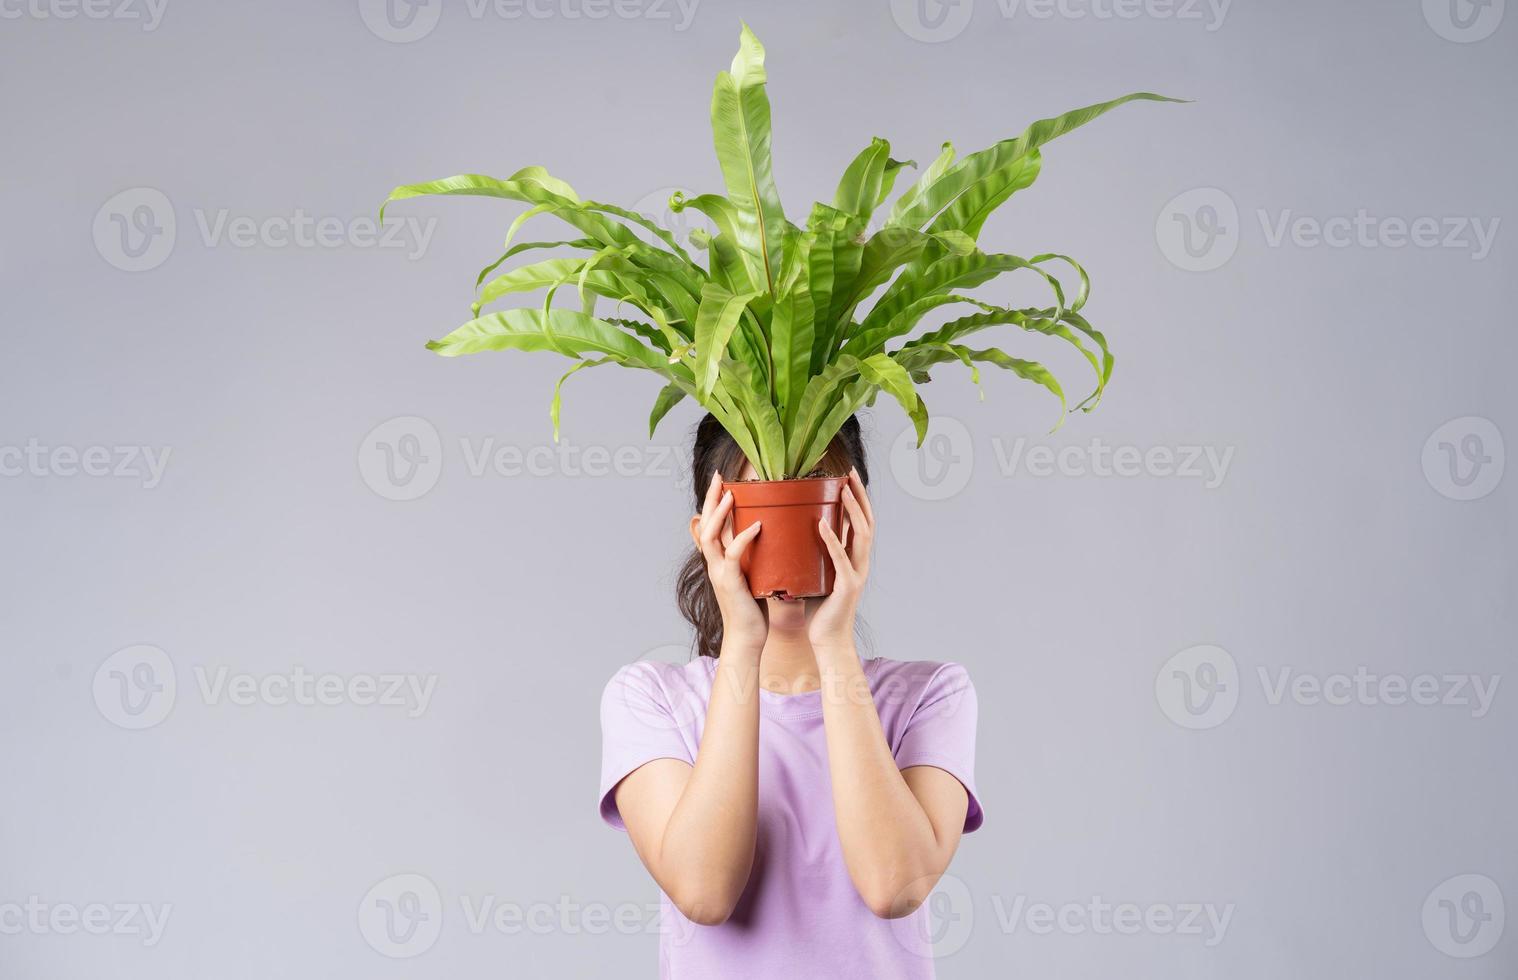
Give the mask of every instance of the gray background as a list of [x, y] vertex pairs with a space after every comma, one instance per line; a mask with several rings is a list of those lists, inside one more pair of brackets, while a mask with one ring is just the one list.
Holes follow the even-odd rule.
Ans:
[[[658, 382], [642, 372], [599, 370], [566, 385], [563, 445], [632, 454], [629, 472], [596, 475], [551, 445], [546, 408], [561, 362], [516, 354], [437, 359], [420, 345], [465, 320], [474, 272], [494, 255], [516, 206], [482, 200], [412, 201], [392, 213], [432, 228], [425, 248], [286, 243], [274, 226], [243, 248], [199, 225], [308, 215], [362, 223], [393, 184], [542, 163], [589, 197], [657, 210], [670, 189], [718, 187], [706, 120], [710, 88], [746, 17], [768, 47], [778, 180], [793, 217], [830, 193], [845, 162], [875, 134], [926, 164], [946, 137], [968, 153], [1052, 113], [1140, 88], [1193, 98], [1192, 106], [1131, 105], [1048, 147], [1042, 178], [989, 224], [987, 249], [1076, 255], [1096, 282], [1089, 311], [1120, 359], [1106, 403], [1051, 435], [1053, 402], [1010, 375], [985, 377], [985, 396], [947, 367], [924, 393], [941, 426], [923, 457], [891, 451], [905, 420], [886, 402], [869, 419], [881, 537], [866, 610], [877, 655], [964, 661], [981, 695], [979, 780], [989, 821], [963, 844], [940, 900], [942, 977], [1513, 977], [1518, 940], [1496, 907], [1518, 899], [1514, 692], [1501, 687], [1485, 716], [1466, 704], [1387, 704], [1374, 687], [1340, 705], [1272, 694], [1279, 676], [1468, 677], [1489, 685], [1513, 663], [1515, 509], [1498, 434], [1515, 432], [1512, 242], [1504, 225], [1484, 255], [1469, 245], [1330, 245], [1267, 233], [1281, 217], [1512, 220], [1518, 27], [1497, 0], [1463, 33], [1441, 2], [1237, 2], [1226, 10], [1068, 1], [1046, 18], [984, 0], [916, 13], [912, 4], [700, 1], [689, 23], [673, 4], [630, 3], [594, 20], [576, 0], [472, 13], [464, 0], [418, 14], [428, 33], [407, 42], [356, 2], [169, 3], [156, 22], [40, 1], [3, 8], [0, 413], [4, 708], [0, 710], [0, 977], [652, 977], [651, 884], [625, 839], [597, 821], [598, 695], [617, 665], [645, 656], [683, 659], [687, 635], [670, 599], [671, 571], [686, 547], [688, 404], [648, 443], [644, 422]], [[199, 678], [291, 672], [437, 676], [428, 707], [215, 700]], [[1099, 900], [1116, 905], [1233, 908], [1226, 934], [1031, 929], [998, 913]], [[1221, 482], [1151, 466], [1131, 477], [1091, 473], [1092, 444], [1232, 453]], [[153, 268], [131, 273], [112, 214], [133, 215], [141, 187], [162, 192], [176, 224], [172, 247]], [[421, 909], [441, 933], [387, 950], [371, 916], [416, 880], [425, 875]], [[62, 449], [169, 448], [161, 480], [85, 473]], [[95, 904], [173, 906], [162, 937], [68, 927]], [[113, 671], [177, 685], [131, 717], [113, 699]], [[1066, 352], [1003, 332], [996, 343], [1047, 361], [1080, 393], [1086, 368]], [[471, 457], [504, 446], [550, 454], [530, 473], [471, 469]], [[1019, 441], [1071, 451], [1052, 475], [1000, 464]], [[536, 926], [473, 927], [467, 912], [489, 901], [538, 916]], [[1217, 667], [1226, 690], [1186, 701], [1182, 677], [1205, 683]], [[382, 442], [428, 463], [385, 473]], [[1450, 479], [1440, 442], [1467, 452], [1456, 473], [1484, 497]], [[1215, 229], [1184, 250], [1185, 219]]]

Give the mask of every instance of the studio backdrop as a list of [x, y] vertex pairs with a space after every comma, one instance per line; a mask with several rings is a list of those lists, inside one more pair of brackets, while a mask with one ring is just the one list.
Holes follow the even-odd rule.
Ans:
[[[1051, 393], [1008, 372], [944, 365], [920, 391], [933, 421], [920, 450], [909, 419], [888, 396], [863, 413], [878, 528], [864, 655], [964, 663], [980, 698], [977, 777], [986, 816], [927, 903], [939, 977], [1510, 978], [1518, 971], [1518, 777], [1514, 642], [1518, 514], [1504, 446], [1517, 432], [1514, 220], [1518, 27], [1502, 0], [426, 0], [109, 0], [0, 0], [1, 131], [0, 580], [0, 975], [11, 980], [654, 976], [659, 893], [627, 842], [596, 816], [601, 688], [621, 664], [693, 655], [672, 585], [689, 545], [691, 432], [702, 412], [687, 398], [648, 436], [657, 377], [609, 367], [565, 382], [556, 442], [548, 409], [565, 362], [513, 353], [443, 359], [423, 347], [467, 320], [475, 271], [495, 257], [519, 203], [425, 197], [377, 210], [396, 184], [541, 165], [588, 197], [627, 206], [688, 245], [706, 225], [670, 196], [721, 189], [707, 116], [712, 85], [747, 22], [766, 43], [777, 186], [797, 221], [873, 136], [888, 136], [909, 185], [949, 139], [964, 152], [1016, 135], [1031, 121], [1138, 90], [1192, 100], [1128, 105], [1046, 146], [1040, 181], [986, 223], [983, 249], [1077, 256], [1094, 283], [1085, 311], [1116, 360], [1100, 409], [1063, 419]], [[1012, 332], [994, 342], [1056, 370], [1077, 402], [1089, 367], [1068, 344]]]

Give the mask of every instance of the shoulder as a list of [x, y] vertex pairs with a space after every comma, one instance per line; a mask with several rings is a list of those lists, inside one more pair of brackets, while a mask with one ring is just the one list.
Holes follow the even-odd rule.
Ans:
[[973, 686], [968, 671], [962, 664], [955, 662], [893, 660], [889, 658], [874, 658], [865, 662], [871, 688], [878, 702], [883, 696], [889, 700], [902, 702], [908, 709], [948, 697], [973, 696]]
[[655, 705], [670, 708], [694, 699], [704, 703], [711, 689], [713, 666], [708, 657], [696, 657], [690, 663], [681, 664], [652, 660], [641, 660], [624, 665], [616, 670], [605, 686], [602, 697], [603, 714], [609, 706], [618, 704]]

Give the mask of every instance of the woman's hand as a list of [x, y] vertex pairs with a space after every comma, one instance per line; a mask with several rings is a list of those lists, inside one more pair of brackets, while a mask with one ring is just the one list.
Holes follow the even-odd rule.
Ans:
[[757, 521], [736, 536], [732, 533], [731, 513], [733, 504], [732, 492], [722, 492], [721, 475], [715, 472], [704, 501], [696, 533], [697, 541], [706, 562], [708, 576], [717, 600], [723, 623], [723, 648], [733, 643], [756, 654], [763, 648], [768, 631], [767, 620], [759, 601], [753, 598], [740, 564], [747, 547], [760, 532], [760, 525]]
[[846, 515], [843, 524], [843, 541], [824, 520], [819, 522], [820, 534], [830, 553], [835, 569], [834, 591], [823, 600], [808, 624], [808, 637], [815, 650], [845, 648], [852, 649], [854, 624], [858, 602], [868, 575], [870, 555], [874, 532], [874, 517], [863, 482], [856, 469], [851, 469], [848, 482], [843, 489], [841, 496]]

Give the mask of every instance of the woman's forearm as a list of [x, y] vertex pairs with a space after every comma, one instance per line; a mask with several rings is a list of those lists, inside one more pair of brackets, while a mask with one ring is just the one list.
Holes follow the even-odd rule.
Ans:
[[907, 915], [923, 902], [952, 855], [953, 846], [940, 843], [928, 815], [902, 776], [887, 744], [870, 690], [855, 650], [853, 646], [815, 650], [822, 683], [827, 748], [837, 828], [847, 869], [858, 892], [874, 913], [886, 918]]
[[659, 857], [667, 891], [688, 918], [703, 924], [719, 924], [730, 915], [749, 879], [754, 854], [757, 817], [759, 712], [759, 651], [724, 646], [718, 662], [694, 768], [663, 831]]

